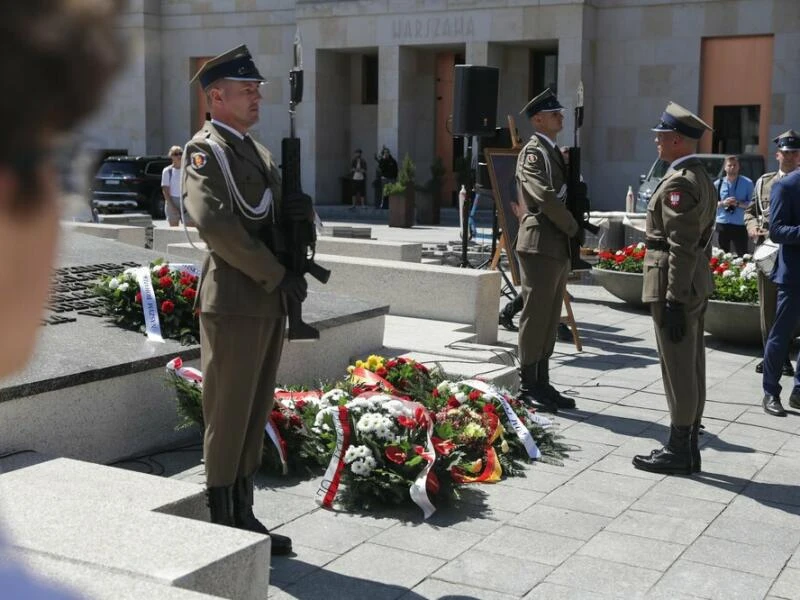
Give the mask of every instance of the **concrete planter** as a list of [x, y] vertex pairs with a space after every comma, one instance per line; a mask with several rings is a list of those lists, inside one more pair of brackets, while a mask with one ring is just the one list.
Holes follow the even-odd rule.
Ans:
[[761, 335], [759, 306], [756, 304], [732, 302], [719, 300], [709, 300], [708, 308], [705, 315], [704, 324], [704, 331], [721, 340], [732, 343], [746, 345], [760, 345], [762, 340]]
[[640, 273], [631, 273], [595, 268], [591, 271], [594, 281], [602, 286], [613, 295], [627, 303], [637, 307], [644, 307], [642, 300], [642, 291], [643, 275]]

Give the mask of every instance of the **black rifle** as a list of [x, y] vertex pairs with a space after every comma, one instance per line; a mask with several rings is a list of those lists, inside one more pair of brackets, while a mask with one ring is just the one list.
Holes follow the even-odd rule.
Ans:
[[569, 160], [568, 169], [566, 206], [579, 225], [578, 235], [570, 239], [571, 271], [591, 269], [591, 265], [580, 258], [580, 249], [585, 242], [585, 230], [597, 235], [600, 228], [589, 221], [590, 213], [590, 203], [587, 193], [587, 186], [581, 179], [581, 154], [579, 132], [583, 122], [584, 111], [583, 106], [583, 85], [581, 81], [578, 90], [578, 100], [575, 111], [574, 145], [568, 151]]
[[[299, 38], [295, 39], [295, 66], [290, 72], [290, 137], [283, 139], [281, 144], [282, 158], [281, 166], [283, 203], [286, 205], [291, 202], [302, 201], [310, 206], [312, 199], [302, 192], [300, 167], [301, 157], [300, 139], [295, 136], [295, 107], [302, 100], [303, 82], [303, 72], [298, 60], [298, 52]], [[315, 263], [316, 231], [312, 213], [307, 220], [297, 221], [285, 219], [279, 224], [285, 240], [285, 252], [278, 255], [283, 265], [295, 273], [302, 275], [307, 273], [322, 283], [327, 283], [331, 272]], [[287, 311], [289, 324], [288, 341], [313, 341], [319, 339], [319, 333], [317, 329], [305, 323], [302, 319], [302, 303], [287, 299]]]

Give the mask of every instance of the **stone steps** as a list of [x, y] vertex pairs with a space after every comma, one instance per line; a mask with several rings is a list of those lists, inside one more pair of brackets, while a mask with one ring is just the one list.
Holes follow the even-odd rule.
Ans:
[[268, 596], [270, 548], [268, 537], [205, 522], [204, 493], [200, 485], [61, 458], [0, 475], [0, 503], [3, 507], [4, 522], [14, 546], [23, 552], [26, 561], [34, 567], [40, 566], [58, 581], [80, 583], [81, 578], [100, 576], [121, 586], [127, 577], [143, 582], [144, 587], [165, 592], [151, 597], [178, 598], [197, 596], [169, 595], [168, 586], [225, 598], [261, 600]]

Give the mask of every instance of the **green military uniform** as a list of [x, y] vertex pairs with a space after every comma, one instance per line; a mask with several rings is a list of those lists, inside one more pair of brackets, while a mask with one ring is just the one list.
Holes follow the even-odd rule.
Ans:
[[[567, 168], [559, 148], [545, 136], [537, 132], [530, 139], [518, 156], [516, 171], [519, 198], [527, 210], [520, 224], [516, 245], [521, 272], [523, 306], [519, 325], [520, 400], [543, 410], [557, 411], [559, 407], [574, 408], [574, 401], [559, 394], [549, 383], [549, 358], [553, 352], [570, 263], [569, 238], [577, 234], [578, 224], [565, 205]], [[562, 110], [561, 106], [549, 88], [531, 101], [524, 111], [531, 117], [539, 112]]]
[[[670, 443], [650, 455], [634, 457], [634, 465], [638, 468], [667, 473], [687, 473], [699, 470], [699, 451], [696, 446], [698, 429], [703, 415], [706, 393], [705, 356], [703, 322], [708, 300], [715, 288], [709, 266], [711, 254], [710, 240], [714, 229], [716, 210], [716, 196], [715, 189], [700, 160], [689, 154], [674, 161], [667, 173], [655, 189], [649, 202], [646, 220], [646, 239], [647, 251], [644, 262], [642, 300], [651, 307], [665, 391], [671, 419]], [[699, 139], [708, 126], [692, 113], [676, 104], [670, 102], [656, 131], [677, 133], [692, 139]]]
[[[769, 226], [769, 212], [770, 194], [773, 184], [777, 179], [778, 172], [769, 172], [762, 175], [756, 182], [754, 188], [753, 200], [746, 210], [744, 220], [748, 233], [761, 229], [767, 230]], [[767, 336], [774, 320], [777, 306], [777, 286], [759, 270], [758, 275], [758, 285], [761, 323], [762, 345], [766, 344]], [[765, 236], [759, 236], [756, 241], [757, 245], [764, 242]]]
[[[275, 256], [276, 235], [272, 233], [281, 207], [281, 182], [279, 170], [267, 148], [221, 122], [213, 119], [194, 135], [185, 148], [182, 191], [185, 205], [208, 248], [197, 298], [200, 311], [201, 362], [203, 374], [204, 460], [212, 521], [266, 533], [252, 514], [253, 476], [260, 465], [267, 419], [273, 405], [276, 375], [282, 351], [286, 322], [284, 297], [278, 287], [287, 272]], [[209, 61], [198, 74], [204, 88], [220, 78], [229, 78], [225, 66], [232, 65], [236, 81], [263, 81], [244, 46]], [[209, 80], [203, 81], [203, 74], [210, 72]], [[277, 553], [273, 537], [273, 553]]]

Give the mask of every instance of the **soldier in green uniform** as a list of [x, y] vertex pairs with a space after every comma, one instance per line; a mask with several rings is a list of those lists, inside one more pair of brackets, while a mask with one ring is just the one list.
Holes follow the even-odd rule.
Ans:
[[[260, 465], [265, 427], [272, 406], [276, 374], [283, 346], [286, 323], [285, 297], [303, 301], [307, 291], [305, 279], [284, 268], [276, 257], [280, 240], [276, 226], [279, 217], [301, 220], [307, 218], [313, 207], [300, 200], [282, 205], [280, 172], [268, 150], [250, 137], [247, 130], [259, 120], [260, 86], [264, 81], [245, 46], [240, 46], [207, 62], [195, 76], [205, 91], [212, 119], [189, 141], [184, 153], [183, 188], [184, 204], [210, 251], [203, 265], [199, 291], [201, 358], [203, 375], [204, 457], [211, 522], [268, 534], [267, 528], [253, 515], [253, 476]], [[291, 553], [291, 539], [271, 533], [272, 554]]]
[[539, 410], [555, 412], [560, 408], [575, 408], [574, 399], [561, 395], [549, 382], [549, 358], [553, 352], [570, 263], [569, 238], [578, 234], [578, 224], [565, 205], [567, 172], [565, 161], [555, 139], [563, 127], [563, 108], [551, 90], [547, 89], [529, 102], [522, 111], [529, 119], [535, 132], [518, 156], [516, 174], [520, 203], [525, 212], [522, 216], [516, 246], [520, 266], [523, 304], [519, 325], [520, 401]]
[[642, 300], [650, 304], [671, 422], [669, 440], [664, 447], [633, 458], [633, 465], [638, 469], [665, 474], [688, 474], [701, 471], [698, 435], [706, 398], [705, 355], [703, 322], [708, 300], [714, 289], [709, 263], [716, 210], [716, 191], [700, 160], [694, 156], [698, 141], [710, 127], [698, 117], [680, 105], [670, 102], [662, 115], [660, 123], [654, 128], [659, 158], [671, 164], [669, 169], [654, 191], [648, 205]]
[[[753, 200], [745, 211], [745, 224], [749, 236], [758, 245], [768, 237], [770, 194], [773, 183], [797, 168], [800, 161], [800, 135], [792, 129], [781, 134], [773, 140], [777, 146], [776, 159], [780, 170], [763, 174], [755, 183]], [[759, 270], [758, 275], [758, 286], [761, 322], [762, 344], [766, 345], [766, 340], [775, 317], [777, 302], [777, 286]], [[784, 364], [782, 374], [786, 376], [794, 376], [794, 370], [787, 354]], [[763, 360], [756, 365], [756, 373], [763, 373]]]

